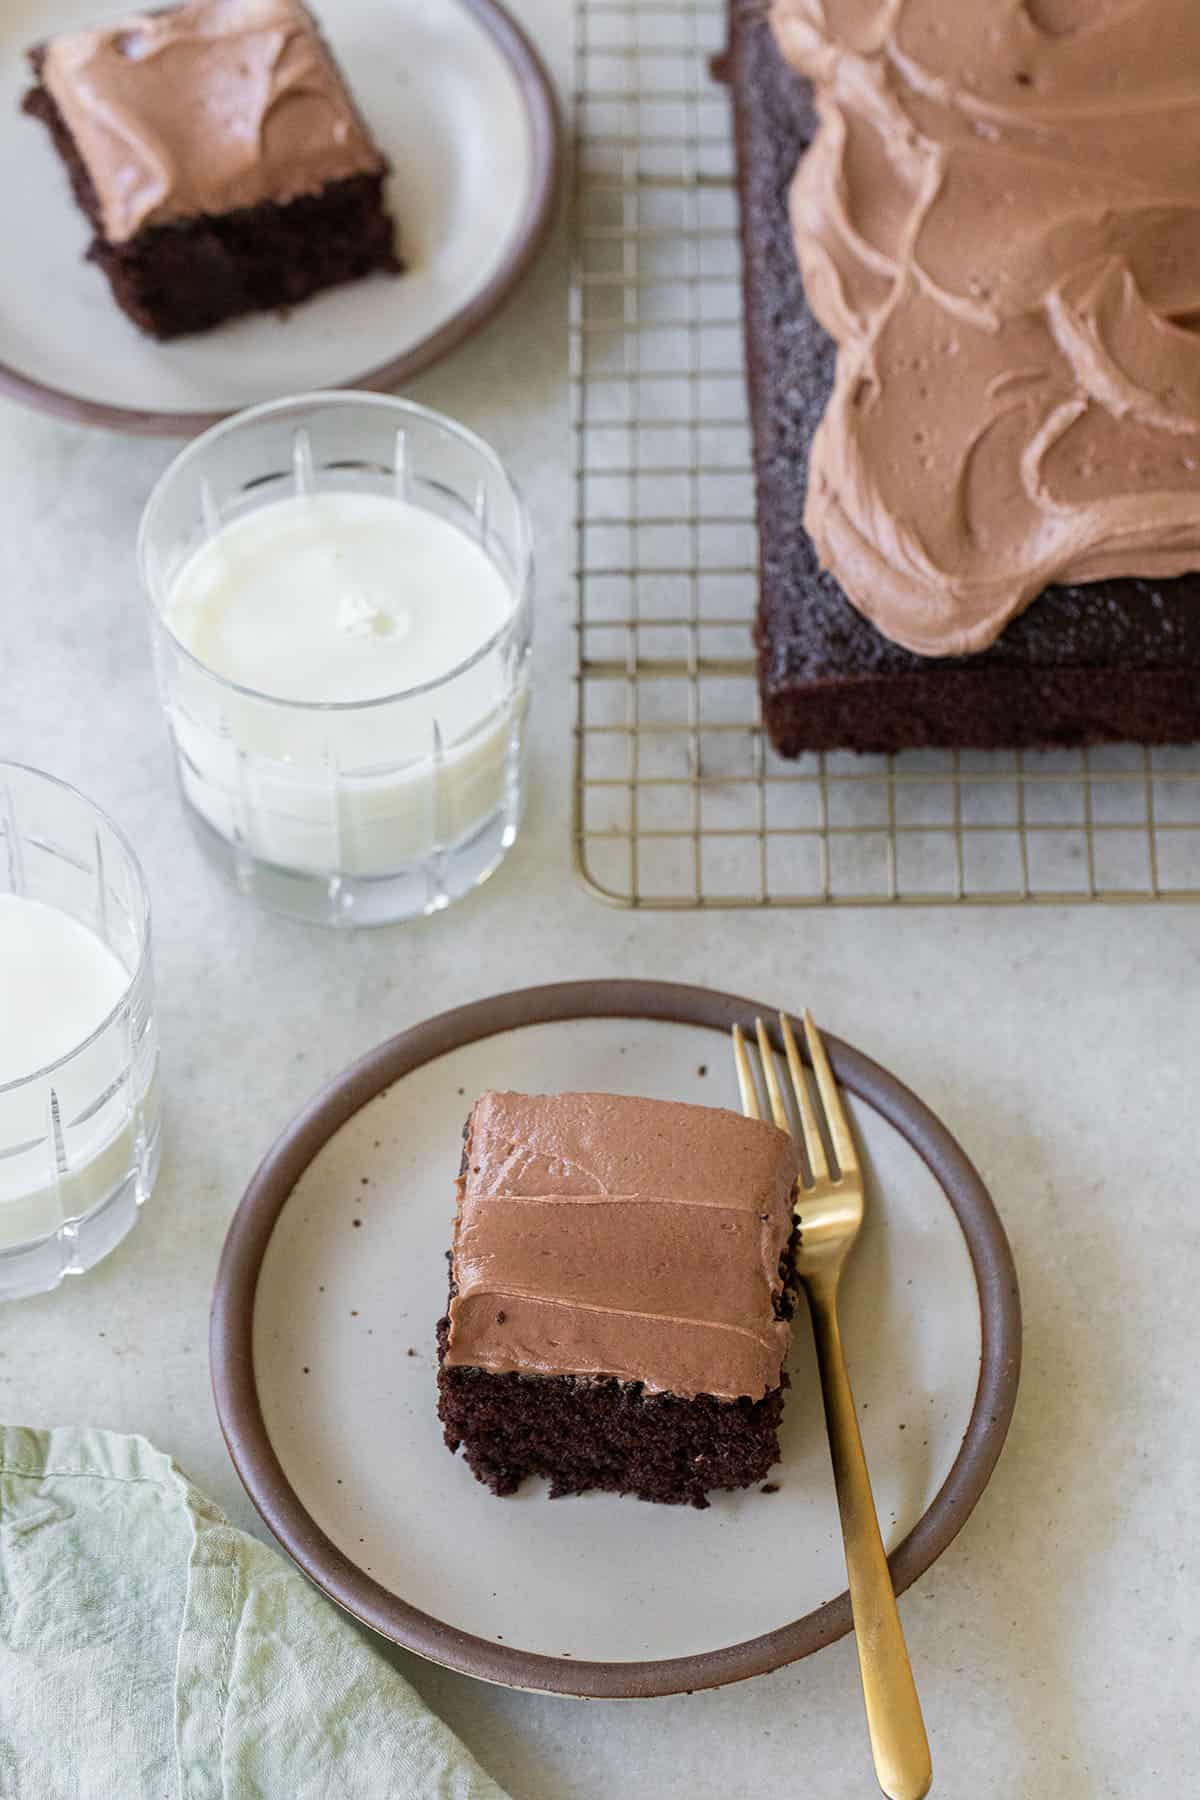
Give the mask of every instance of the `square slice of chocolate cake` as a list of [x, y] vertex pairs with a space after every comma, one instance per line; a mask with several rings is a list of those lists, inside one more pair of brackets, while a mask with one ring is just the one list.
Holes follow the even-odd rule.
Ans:
[[[986, 647], [967, 655], [920, 654], [885, 635], [822, 566], [804, 522], [810, 453], [834, 385], [836, 349], [806, 299], [789, 212], [797, 168], [815, 138], [818, 124], [812, 85], [784, 61], [762, 0], [732, 0], [730, 53], [721, 66], [732, 88], [743, 259], [747, 375], [754, 447], [761, 587], [756, 633], [764, 721], [774, 747], [789, 757], [812, 749], [1001, 748], [1078, 745], [1113, 740], [1164, 743], [1200, 740], [1200, 572], [1156, 578], [1151, 557], [1136, 574], [1049, 586]], [[1008, 244], [996, 197], [980, 189], [977, 207], [966, 205], [964, 230], [976, 247], [990, 234], [1003, 245], [1001, 279], [1020, 266], [1024, 240]], [[918, 368], [912, 404], [909, 475], [936, 483], [937, 473], [921, 474], [921, 459], [936, 457], [938, 419], [923, 416]], [[1029, 59], [991, 70], [984, 57], [989, 81], [1006, 73], [1012, 96], [1034, 112], [1054, 99]], [[1200, 465], [1182, 436], [1162, 452], [1174, 456], [1174, 490], [1200, 527]], [[866, 129], [848, 139], [849, 166], [842, 201], [870, 211], [861, 186], [873, 146]], [[1147, 268], [1166, 267], [1190, 215], [1177, 206], [1175, 237], [1143, 243]], [[1028, 32], [1028, 55], [1064, 59], [1080, 46]], [[1200, 294], [1200, 268], [1192, 255], [1170, 265], [1186, 288], [1185, 274]], [[964, 172], [974, 145], [989, 149], [986, 120], [962, 152]], [[1186, 158], [1170, 179], [1200, 193]], [[794, 5], [787, 10], [799, 33], [811, 15]], [[837, 275], [830, 272], [823, 299], [835, 305]], [[1019, 27], [1020, 8], [1004, 13], [1004, 29]], [[901, 7], [890, 14], [904, 25], [918, 14]], [[1168, 233], [1168, 214], [1160, 209], [1154, 229]], [[972, 2], [969, 17], [985, 19], [986, 6]], [[1098, 151], [1111, 163], [1115, 146], [1101, 144]], [[916, 9], [927, 23], [937, 9]]]
[[513, 1493], [526, 1475], [546, 1476], [554, 1497], [603, 1488], [655, 1501], [705, 1506], [707, 1492], [759, 1483], [777, 1459], [792, 1308], [793, 1190], [798, 1168], [794, 1140], [774, 1127], [724, 1110], [613, 1095], [487, 1093], [477, 1101], [468, 1123], [451, 1259], [450, 1310], [438, 1327], [439, 1411], [449, 1449], [461, 1449], [476, 1477], [499, 1495]]
[[27, 111], [46, 122], [94, 235], [88, 255], [108, 277], [116, 301], [141, 330], [161, 340], [201, 331], [241, 314], [291, 306], [326, 288], [379, 271], [396, 271], [394, 228], [383, 201], [387, 164], [370, 137], [312, 16], [298, 0], [186, 0], [186, 4], [126, 17], [117, 23], [56, 36], [29, 53], [37, 83], [24, 100]]

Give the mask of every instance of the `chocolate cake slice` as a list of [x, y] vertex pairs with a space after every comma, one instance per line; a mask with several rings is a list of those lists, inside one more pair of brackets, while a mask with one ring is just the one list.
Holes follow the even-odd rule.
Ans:
[[708, 1492], [759, 1483], [777, 1460], [791, 1314], [792, 1194], [798, 1167], [793, 1139], [773, 1126], [718, 1109], [612, 1095], [485, 1093], [468, 1121], [451, 1262], [450, 1305], [438, 1328], [439, 1412], [447, 1443], [498, 1496], [513, 1493], [527, 1474], [547, 1477], [554, 1497], [601, 1489], [703, 1508]]
[[773, 745], [786, 756], [817, 748], [891, 752], [916, 747], [1071, 746], [1110, 740], [1168, 743], [1200, 739], [1200, 573], [1165, 579], [1117, 578], [1047, 589], [984, 650], [968, 656], [921, 656], [884, 636], [821, 567], [804, 525], [808, 456], [833, 383], [835, 348], [809, 309], [798, 265], [787, 205], [793, 175], [816, 130], [811, 88], [783, 60], [759, 0], [732, 0], [730, 51], [722, 66], [732, 88], [743, 255], [747, 373], [754, 442], [761, 584], [756, 634], [764, 720]]
[[161, 340], [201, 331], [244, 313], [291, 306], [328, 287], [399, 267], [383, 192], [388, 166], [367, 132], [317, 25], [300, 0], [187, 0], [184, 5], [127, 17], [113, 25], [56, 36], [29, 53], [37, 83], [25, 98], [25, 109], [47, 125], [94, 235], [88, 255], [106, 274], [118, 304], [143, 332]]

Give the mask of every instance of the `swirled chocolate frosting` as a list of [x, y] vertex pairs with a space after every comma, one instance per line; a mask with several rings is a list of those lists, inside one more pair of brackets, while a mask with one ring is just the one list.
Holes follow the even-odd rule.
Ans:
[[453, 1282], [446, 1364], [508, 1373], [610, 1377], [643, 1384], [650, 1392], [757, 1399], [779, 1384], [790, 1328], [775, 1312], [781, 1289], [779, 1265], [792, 1229], [791, 1195], [798, 1168], [794, 1140], [774, 1127], [721, 1109], [611, 1095], [487, 1093], [477, 1102], [471, 1116], [454, 1236]]
[[383, 166], [310, 15], [298, 0], [190, 0], [158, 14], [133, 15], [102, 28], [57, 36], [45, 47], [40, 76], [72, 135], [96, 194], [104, 233], [110, 242], [126, 242], [144, 226], [274, 202], [282, 204], [352, 175], [378, 172]]
[[820, 128], [795, 177], [790, 211], [809, 304], [839, 346], [834, 389], [813, 446], [805, 522], [821, 560], [856, 606], [887, 636], [923, 655], [979, 652], [1048, 584], [1118, 576], [1169, 577], [1200, 566], [1200, 7], [1195, 0], [773, 0], [772, 25], [784, 56], [814, 84]]

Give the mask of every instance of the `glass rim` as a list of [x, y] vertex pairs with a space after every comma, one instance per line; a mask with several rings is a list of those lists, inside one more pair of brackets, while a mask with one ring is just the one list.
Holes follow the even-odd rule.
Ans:
[[35, 766], [7, 758], [0, 758], [0, 778], [7, 769], [31, 776], [66, 792], [79, 802], [112, 833], [129, 859], [134, 874], [139, 904], [140, 938], [135, 966], [128, 974], [120, 995], [99, 1023], [72, 1048], [27, 1074], [0, 1084], [0, 1096], [10, 1094], [30, 1083], [44, 1079], [88, 1049], [116, 1022], [149, 963], [151, 940], [151, 904], [144, 871], [128, 836], [106, 811], [72, 783]]
[[[163, 631], [186, 662], [224, 690], [262, 704], [301, 714], [357, 714], [419, 698], [438, 691], [478, 665], [511, 634], [531, 596], [535, 564], [531, 518], [521, 489], [497, 451], [475, 431], [435, 409], [397, 396], [352, 389], [323, 389], [259, 403], [222, 420], [192, 440], [171, 461], [155, 483], [141, 512], [136, 550], [140, 583], [157, 627]], [[147, 549], [150, 519], [170, 483], [198, 454], [242, 426], [290, 410], [304, 408], [320, 410], [349, 402], [364, 409], [403, 413], [439, 427], [480, 455], [506, 482], [515, 503], [523, 547], [512, 613], [467, 657], [442, 674], [424, 682], [361, 700], [320, 701], [289, 699], [234, 680], [211, 668], [172, 632], [155, 600], [149, 575]]]

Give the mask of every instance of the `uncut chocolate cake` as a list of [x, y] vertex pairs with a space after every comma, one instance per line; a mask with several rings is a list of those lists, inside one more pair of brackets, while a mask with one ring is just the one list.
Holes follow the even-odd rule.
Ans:
[[105, 272], [117, 303], [143, 331], [161, 340], [200, 331], [242, 314], [294, 305], [331, 286], [399, 267], [383, 193], [387, 171], [313, 18], [299, 0], [186, 0], [184, 4], [53, 37], [29, 53], [37, 81], [24, 106], [48, 127], [94, 235], [88, 255]]
[[611, 1095], [486, 1093], [477, 1102], [468, 1121], [452, 1250], [449, 1312], [438, 1326], [439, 1410], [447, 1444], [496, 1495], [512, 1494], [526, 1475], [547, 1476], [553, 1497], [603, 1488], [656, 1501], [706, 1506], [706, 1493], [760, 1482], [777, 1459], [791, 1313], [792, 1193], [798, 1167], [794, 1141], [773, 1126], [719, 1109]]
[[917, 0], [862, 6], [842, 0], [733, 0], [728, 74], [734, 105], [761, 571], [757, 640], [765, 724], [778, 750], [1071, 745], [1115, 739], [1180, 743], [1200, 737], [1200, 381], [1200, 8], [1172, 0], [1128, 4]]

